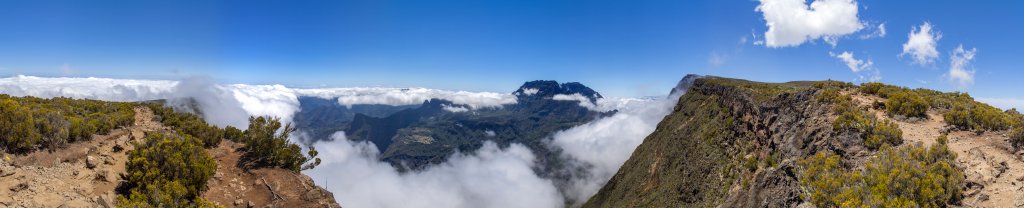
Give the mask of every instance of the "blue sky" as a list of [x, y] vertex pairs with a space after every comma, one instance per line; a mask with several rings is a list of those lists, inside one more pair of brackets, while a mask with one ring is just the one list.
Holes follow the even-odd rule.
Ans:
[[[1, 0], [0, 13], [0, 75], [85, 76], [124, 78], [173, 79], [196, 75], [209, 76], [223, 83], [280, 84], [297, 87], [348, 86], [411, 86], [474, 91], [512, 91], [524, 81], [542, 79], [582, 82], [609, 96], [664, 95], [685, 73], [708, 74], [764, 81], [816, 80], [827, 79], [858, 81], [869, 79], [876, 71], [885, 83], [942, 90], [966, 90], [976, 97], [997, 98], [1024, 98], [1021, 66], [1024, 44], [1017, 39], [1024, 36], [1024, 3], [1017, 1], [930, 1], [826, 0], [837, 4], [854, 3], [860, 29], [853, 32], [824, 32], [839, 41], [834, 46], [817, 37], [790, 47], [772, 47], [764, 44], [767, 27], [766, 11], [756, 10], [762, 1], [550, 1], [394, 1], [372, 0], [340, 1], [17, 1]], [[928, 21], [941, 36], [936, 42], [937, 57], [929, 64], [916, 64], [910, 54], [900, 55], [913, 27], [919, 27]], [[966, 70], [974, 70], [973, 83], [964, 85], [950, 79], [951, 54], [960, 45], [977, 51], [973, 59], [966, 62]], [[845, 52], [872, 65], [855, 74], [837, 55]], [[886, 36], [878, 37], [877, 25], [885, 24]]]

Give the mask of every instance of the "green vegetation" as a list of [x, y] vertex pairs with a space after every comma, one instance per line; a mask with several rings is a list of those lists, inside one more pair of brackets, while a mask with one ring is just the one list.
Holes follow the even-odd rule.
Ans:
[[899, 115], [909, 117], [918, 117], [922, 118], [927, 117], [926, 111], [930, 108], [928, 101], [927, 103], [924, 98], [913, 91], [897, 91], [890, 93], [888, 101], [885, 104], [886, 113], [890, 115]]
[[942, 112], [946, 123], [962, 130], [991, 131], [1005, 130], [1009, 128], [1011, 120], [1007, 114], [996, 108], [976, 101], [966, 93], [954, 92], [948, 93], [925, 89], [910, 89], [877, 83], [865, 83], [860, 86], [860, 91], [867, 94], [871, 94], [890, 99], [886, 104], [886, 111], [891, 115], [901, 115], [911, 117], [923, 117], [928, 109], [934, 109]]
[[205, 148], [210, 148], [218, 146], [224, 136], [224, 130], [206, 122], [199, 115], [188, 113], [180, 113], [176, 112], [171, 108], [158, 103], [147, 103], [148, 107], [158, 116], [158, 120], [165, 125], [173, 127], [176, 130], [200, 139], [203, 143]]
[[74, 99], [58, 97], [59, 98], [46, 99], [31, 97], [11, 97], [7, 95], [0, 95], [0, 150], [11, 153], [26, 153], [40, 149], [48, 149], [52, 150], [70, 142], [89, 140], [95, 134], [106, 134], [119, 127], [131, 125], [134, 120], [134, 113], [132, 109], [135, 105], [131, 103], [124, 103]]
[[895, 148], [884, 145], [876, 156], [866, 161], [864, 170], [854, 170], [843, 165], [839, 155], [820, 152], [801, 161], [800, 182], [805, 191], [805, 199], [808, 199], [818, 207], [944, 207], [948, 204], [957, 203], [961, 198], [963, 182], [963, 172], [953, 166], [956, 154], [947, 149], [945, 136], [941, 136], [933, 146], [927, 149], [918, 145]]
[[817, 97], [819, 102], [829, 103], [833, 104], [833, 112], [838, 116], [833, 123], [833, 129], [837, 131], [848, 130], [859, 132], [864, 142], [865, 147], [873, 150], [877, 149], [885, 144], [894, 145], [902, 144], [902, 132], [896, 123], [886, 120], [879, 120], [877, 117], [863, 109], [858, 108], [854, 105], [851, 97], [846, 95], [841, 95], [832, 88], [824, 87], [819, 93]]
[[1012, 129], [1009, 134], [1010, 140], [1011, 145], [1017, 150], [1024, 148], [1024, 115], [1023, 115], [1015, 109], [1011, 109], [1006, 111], [1006, 113], [1010, 120], [1010, 125]]
[[966, 106], [956, 107], [956, 109], [949, 111], [944, 114], [944, 118], [947, 124], [953, 125], [955, 127], [962, 130], [973, 130], [978, 131], [991, 130], [995, 131], [1008, 129], [1010, 126], [1010, 117], [998, 109], [994, 107], [985, 104], [977, 103], [972, 106]]
[[142, 144], [135, 144], [136, 149], [129, 153], [129, 160], [126, 166], [127, 174], [127, 181], [125, 185], [128, 191], [127, 196], [119, 197], [118, 203], [119, 207], [206, 207], [211, 205], [200, 198], [208, 180], [213, 176], [217, 168], [217, 162], [202, 148], [201, 141], [187, 134], [148, 134]]
[[[278, 167], [298, 172], [305, 169], [311, 169], [320, 163], [320, 159], [316, 158], [317, 152], [314, 148], [310, 147], [308, 153], [309, 157], [304, 156], [301, 152], [301, 148], [297, 145], [288, 141], [288, 136], [295, 130], [289, 123], [282, 128], [279, 118], [261, 117], [250, 117], [250, 123], [248, 128], [241, 137], [241, 142], [245, 144], [244, 150], [245, 154], [240, 162], [243, 166], [256, 167]], [[302, 164], [306, 164], [305, 168]], [[274, 133], [280, 131], [280, 133]]]

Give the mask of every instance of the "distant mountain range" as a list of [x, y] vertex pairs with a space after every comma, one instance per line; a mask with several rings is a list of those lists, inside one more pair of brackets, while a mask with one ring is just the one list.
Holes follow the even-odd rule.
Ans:
[[[544, 144], [544, 139], [550, 137], [553, 133], [586, 123], [601, 117], [612, 115], [616, 111], [602, 112], [584, 106], [595, 105], [602, 95], [588, 87], [576, 82], [560, 83], [553, 81], [531, 81], [525, 83], [511, 94], [517, 97], [517, 103], [493, 107], [474, 108], [440, 99], [425, 100], [421, 105], [405, 105], [401, 106], [360, 104], [347, 107], [334, 100], [317, 97], [300, 97], [300, 112], [293, 117], [298, 130], [306, 132], [313, 140], [307, 142], [330, 139], [330, 135], [338, 131], [344, 131], [348, 139], [355, 141], [370, 141], [382, 152], [380, 160], [388, 162], [401, 170], [420, 169], [432, 164], [443, 162], [455, 152], [472, 152], [481, 147], [485, 141], [493, 141], [503, 147], [515, 142], [527, 146], [538, 156], [543, 169], [558, 168], [558, 154]], [[538, 171], [543, 174], [550, 171]]]

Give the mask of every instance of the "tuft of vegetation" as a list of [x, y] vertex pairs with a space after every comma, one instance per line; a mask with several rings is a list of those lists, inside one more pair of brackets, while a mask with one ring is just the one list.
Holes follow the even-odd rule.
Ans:
[[897, 145], [903, 142], [902, 135], [902, 131], [896, 123], [888, 120], [881, 120], [872, 114], [863, 109], [858, 108], [854, 105], [851, 97], [846, 95], [840, 95], [837, 93], [829, 93], [830, 89], [819, 90], [818, 99], [819, 101], [833, 104], [833, 112], [838, 116], [833, 123], [833, 129], [837, 131], [848, 130], [859, 132], [864, 142], [865, 147], [875, 150], [886, 144], [891, 145]]
[[953, 110], [947, 112], [943, 115], [946, 123], [955, 127], [961, 130], [973, 130], [978, 131], [993, 130], [991, 131], [1005, 130], [1009, 128], [1011, 120], [1010, 116], [996, 108], [985, 104], [977, 103], [972, 106], [957, 107]]
[[89, 140], [94, 134], [106, 134], [117, 128], [131, 125], [134, 120], [134, 104], [130, 103], [109, 102], [90, 100], [71, 99], [62, 97], [47, 99], [32, 97], [11, 97], [7, 95], [0, 95], [0, 150], [11, 153], [26, 153], [41, 149], [53, 150], [71, 142]]
[[988, 131], [1007, 130], [1011, 126], [1009, 115], [994, 107], [976, 101], [966, 93], [954, 92], [949, 93], [926, 89], [910, 89], [877, 83], [866, 83], [859, 86], [862, 93], [877, 95], [883, 98], [890, 98], [886, 105], [886, 112], [891, 115], [901, 115], [911, 117], [922, 117], [926, 116], [925, 112], [929, 109], [934, 109], [942, 112], [946, 123], [961, 130]]
[[224, 130], [214, 125], [208, 123], [196, 114], [175, 112], [173, 108], [167, 107], [157, 103], [148, 103], [147, 106], [158, 116], [158, 120], [165, 125], [173, 127], [176, 130], [200, 139], [203, 143], [205, 148], [212, 148], [217, 146], [225, 136]]
[[148, 134], [142, 144], [135, 144], [137, 149], [131, 151], [126, 165], [127, 175], [127, 181], [125, 185], [127, 192], [127, 197], [123, 196], [119, 197], [118, 206], [125, 207], [204, 207], [212, 205], [199, 198], [206, 187], [206, 183], [215, 174], [217, 167], [217, 163], [203, 148], [200, 140], [189, 135], [188, 134]]
[[1009, 134], [1010, 140], [1011, 145], [1017, 150], [1024, 148], [1024, 115], [1023, 115], [1015, 109], [1011, 109], [1006, 111], [1006, 113], [1010, 120], [1010, 125], [1012, 129]]
[[947, 149], [945, 136], [941, 136], [932, 147], [926, 148], [916, 145], [894, 148], [884, 145], [876, 156], [866, 161], [864, 170], [854, 170], [843, 165], [839, 155], [820, 152], [801, 161], [800, 182], [805, 191], [805, 197], [818, 207], [944, 207], [948, 204], [957, 204], [962, 198], [963, 172], [953, 166], [957, 154]]
[[308, 157], [302, 154], [301, 149], [298, 145], [288, 141], [288, 137], [295, 129], [289, 124], [282, 126], [279, 118], [263, 117], [250, 117], [250, 123], [247, 129], [241, 137], [241, 142], [245, 144], [244, 150], [245, 154], [240, 162], [243, 166], [254, 167], [278, 167], [291, 170], [296, 172], [307, 169], [311, 169], [320, 163], [320, 158], [316, 158], [317, 152], [312, 146], [308, 152]]
[[924, 98], [913, 91], [897, 91], [890, 93], [889, 98], [885, 103], [886, 113], [890, 115], [899, 115], [909, 117], [916, 117], [923, 118], [927, 117], [926, 112], [930, 107], [928, 102]]

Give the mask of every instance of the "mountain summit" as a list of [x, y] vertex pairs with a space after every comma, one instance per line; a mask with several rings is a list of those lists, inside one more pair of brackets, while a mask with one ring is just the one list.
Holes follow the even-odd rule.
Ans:
[[524, 83], [520, 88], [513, 93], [520, 102], [529, 101], [540, 99], [550, 99], [557, 95], [571, 95], [578, 94], [588, 99], [592, 102], [596, 102], [597, 99], [603, 98], [599, 93], [588, 87], [578, 82], [569, 82], [560, 84], [556, 81], [550, 80], [538, 80]]

